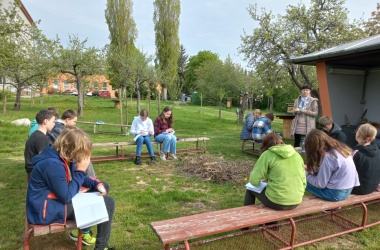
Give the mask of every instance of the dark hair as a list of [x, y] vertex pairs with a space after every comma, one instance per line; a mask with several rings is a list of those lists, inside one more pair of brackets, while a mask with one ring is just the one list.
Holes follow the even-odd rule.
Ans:
[[54, 113], [52, 111], [48, 110], [42, 110], [38, 112], [36, 116], [36, 120], [39, 125], [43, 124], [43, 123], [45, 119], [50, 120], [53, 116], [55, 117]]
[[270, 133], [270, 134], [265, 135], [262, 141], [262, 142], [260, 150], [260, 154], [264, 152], [271, 147], [276, 145], [280, 145], [284, 144], [283, 140], [282, 139], [278, 134], [274, 133]]
[[270, 113], [268, 113], [264, 116], [270, 119], [272, 122], [274, 119], [274, 115], [271, 111]]
[[169, 118], [165, 118], [164, 112], [165, 113], [169, 111], [172, 111], [172, 108], [170, 106], [166, 106], [161, 113], [159, 117], [160, 117], [163, 123], [167, 123], [169, 127], [173, 126], [174, 122], [173, 118], [173, 114], [172, 112]]
[[301, 90], [306, 89], [307, 89], [311, 90], [311, 86], [308, 84], [304, 84], [301, 86]]
[[346, 158], [351, 154], [352, 150], [346, 145], [334, 139], [328, 135], [324, 132], [317, 129], [313, 129], [308, 133], [306, 137], [305, 146], [307, 162], [307, 169], [308, 173], [318, 172], [320, 165], [321, 165], [325, 155], [327, 151], [331, 154], [335, 155], [333, 148]]
[[69, 110], [64, 111], [61, 117], [62, 120], [69, 119], [75, 119], [73, 118], [77, 117], [77, 113], [73, 110], [71, 109], [67, 109]]
[[146, 109], [142, 109], [140, 112], [140, 116], [144, 117], [148, 117], [148, 115], [149, 115], [147, 110]]
[[57, 109], [53, 107], [48, 107], [47, 110], [52, 112], [56, 119], [60, 118], [59, 117], [59, 114]]

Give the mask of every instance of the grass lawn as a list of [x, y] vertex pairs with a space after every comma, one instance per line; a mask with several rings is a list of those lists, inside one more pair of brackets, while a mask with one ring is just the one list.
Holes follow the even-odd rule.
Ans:
[[[172, 102], [161, 102], [161, 109], [166, 105], [172, 106], [175, 123], [176, 137], [190, 137], [203, 136], [211, 138], [207, 143], [207, 155], [179, 155], [180, 160], [161, 162], [158, 158], [156, 165], [150, 166], [147, 159], [143, 159], [143, 166], [135, 166], [132, 160], [100, 163], [94, 163], [97, 177], [110, 183], [111, 187], [110, 195], [116, 199], [116, 208], [110, 245], [120, 249], [162, 249], [162, 245], [149, 226], [150, 222], [209, 211], [242, 206], [244, 197], [246, 179], [257, 157], [242, 153], [239, 136], [242, 125], [237, 123], [237, 118], [234, 109], [222, 111], [222, 119], [218, 119], [218, 107], [204, 107], [201, 112], [200, 107], [191, 104], [177, 105]], [[77, 98], [73, 96], [45, 96], [43, 104], [36, 104], [32, 107], [28, 98], [22, 98], [21, 111], [13, 111], [14, 98], [8, 100], [6, 114], [0, 114], [0, 222], [0, 249], [22, 249], [25, 218], [26, 177], [23, 154], [29, 127], [11, 125], [12, 120], [26, 118], [33, 120], [37, 112], [49, 106], [55, 106], [61, 114], [66, 109], [77, 109]], [[347, 235], [311, 245], [300, 249], [378, 249], [379, 227], [374, 227], [363, 232]], [[191, 162], [206, 165], [210, 163], [227, 166], [240, 166], [240, 173], [234, 173], [233, 181], [213, 182], [213, 177], [206, 181], [179, 170], [189, 165]], [[108, 123], [120, 123], [119, 110], [114, 108], [113, 100], [94, 97], [89, 97], [84, 107], [84, 115], [78, 120], [87, 121], [96, 121], [101, 120]], [[66, 233], [31, 238], [32, 249], [75, 249], [74, 244]], [[109, 134], [90, 134], [94, 142], [109, 142], [132, 141], [134, 137]], [[136, 115], [136, 101], [129, 106], [129, 124]], [[154, 120], [157, 115], [157, 103], [152, 100], [150, 117]], [[282, 132], [281, 120], [274, 120], [274, 130]], [[104, 150], [95, 149], [94, 154], [110, 153], [112, 149]], [[193, 145], [185, 143], [179, 143], [179, 148]], [[142, 100], [142, 108], [147, 108], [147, 102]], [[82, 128], [91, 128], [81, 124], [77, 125]], [[134, 152], [135, 148], [131, 147], [129, 152]], [[84, 247], [85, 250], [93, 247]]]

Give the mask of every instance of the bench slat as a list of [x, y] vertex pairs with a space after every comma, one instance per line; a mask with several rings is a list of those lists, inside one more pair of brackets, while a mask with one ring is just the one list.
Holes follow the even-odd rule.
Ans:
[[359, 204], [363, 202], [380, 199], [380, 192], [375, 192], [368, 195], [351, 195], [347, 200], [336, 202], [330, 202], [323, 200], [311, 195], [304, 198], [303, 202], [295, 209], [283, 211], [277, 211], [261, 205], [253, 205], [234, 208], [188, 216], [150, 223], [152, 228], [164, 245], [171, 243], [198, 238], [224, 232], [232, 231], [246, 227], [263, 224], [270, 222], [292, 218], [319, 212], [325, 210], [355, 204]]

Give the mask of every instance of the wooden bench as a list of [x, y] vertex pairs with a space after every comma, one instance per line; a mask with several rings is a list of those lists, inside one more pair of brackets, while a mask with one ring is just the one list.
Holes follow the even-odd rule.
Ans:
[[[30, 248], [30, 237], [33, 236], [39, 236], [43, 235], [59, 233], [68, 230], [73, 230], [77, 229], [76, 222], [75, 220], [68, 220], [65, 225], [53, 225], [55, 224], [47, 225], [32, 225], [28, 223], [26, 218], [26, 222], [24, 238], [24, 250], [29, 250]], [[78, 240], [76, 249], [81, 250], [82, 248], [82, 230], [78, 228]]]
[[[97, 143], [93, 143], [93, 148], [106, 148], [108, 147], [115, 148], [115, 154], [106, 156], [93, 156], [91, 159], [92, 162], [107, 161], [119, 160], [132, 159], [135, 157], [135, 150], [136, 142], [134, 141], [132, 142], [117, 142]], [[195, 146], [191, 148], [181, 149], [177, 149], [177, 154], [190, 153], [206, 153], [206, 141], [210, 140], [210, 138], [204, 137], [197, 137], [195, 138], [178, 138], [177, 143], [191, 142], [195, 142]], [[133, 146], [133, 153], [126, 153], [125, 148], [129, 146]], [[141, 154], [141, 157], [149, 157], [148, 153], [145, 152]], [[159, 143], [159, 149], [160, 151], [163, 143]], [[157, 143], [153, 140], [152, 143], [154, 145]], [[158, 152], [156, 152], [156, 156], [160, 156]], [[202, 147], [199, 143], [203, 144]]]
[[[150, 225], [166, 249], [169, 249], [169, 244], [181, 242], [184, 244], [171, 249], [188, 249], [192, 246], [206, 244], [211, 249], [249, 249], [253, 247], [257, 249], [290, 249], [351, 232], [362, 230], [380, 223], [380, 192], [375, 192], [366, 196], [352, 195], [346, 200], [337, 202], [331, 202], [320, 199], [312, 195], [303, 197], [303, 201], [296, 209], [284, 211], [277, 211], [260, 204], [209, 212], [151, 223]], [[271, 222], [278, 222], [278, 224], [267, 225]], [[321, 213], [325, 210], [330, 210], [330, 213]], [[214, 236], [205, 240], [206, 236]], [[342, 209], [335, 211], [338, 206]], [[241, 231], [249, 227], [253, 228]]]
[[[259, 148], [260, 150], [261, 143], [256, 142], [253, 140], [248, 140], [242, 139], [242, 152], [245, 153], [249, 153], [255, 155], [260, 155]], [[252, 149], [250, 146], [247, 150], [246, 146], [248, 146], [245, 144], [248, 144], [252, 146]], [[255, 144], [257, 145], [256, 150], [255, 148]]]
[[[129, 135], [129, 131], [130, 125], [120, 124], [116, 124], [100, 122], [79, 121], [78, 121], [77, 120], [77, 124], [91, 125], [94, 128], [91, 130], [84, 130], [86, 131], [94, 133], [94, 134], [99, 133], [114, 133], [122, 135]], [[112, 131], [101, 130], [101, 126], [102, 128], [103, 126], [120, 127], [120, 132]]]

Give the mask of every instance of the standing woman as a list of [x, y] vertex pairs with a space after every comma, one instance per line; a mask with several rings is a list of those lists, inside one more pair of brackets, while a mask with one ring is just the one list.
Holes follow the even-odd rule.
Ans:
[[159, 152], [161, 160], [166, 160], [166, 153], [170, 152], [169, 157], [174, 160], [179, 160], [176, 156], [176, 138], [174, 135], [174, 130], [172, 126], [174, 126], [172, 110], [170, 106], [166, 106], [161, 113], [156, 119], [154, 123], [154, 134], [156, 142], [162, 142], [162, 150]]
[[346, 145], [332, 138], [324, 132], [316, 129], [314, 129], [307, 135], [305, 145], [307, 162], [306, 171], [307, 171], [306, 175], [307, 183], [306, 190], [322, 199], [330, 201], [336, 201], [345, 200], [350, 194], [353, 188], [360, 185], [358, 176], [353, 159], [351, 155], [351, 149]]
[[294, 147], [300, 147], [301, 137], [306, 135], [313, 129], [315, 129], [315, 121], [314, 117], [318, 115], [318, 99], [310, 96], [311, 88], [309, 84], [304, 84], [301, 88], [301, 95], [295, 100], [294, 105], [294, 109], [293, 113], [295, 117], [292, 122], [291, 135], [294, 135]]

